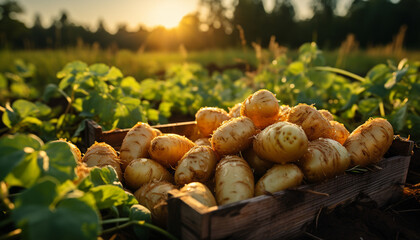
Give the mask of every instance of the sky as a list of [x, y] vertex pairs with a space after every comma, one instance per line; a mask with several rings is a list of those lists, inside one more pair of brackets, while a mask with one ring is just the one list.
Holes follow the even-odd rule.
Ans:
[[[194, 12], [198, 9], [200, 0], [16, 0], [24, 8], [24, 13], [19, 15], [18, 19], [24, 22], [28, 27], [32, 26], [36, 14], [39, 13], [44, 27], [50, 26], [54, 19], [58, 19], [62, 11], [66, 11], [71, 22], [88, 27], [95, 30], [100, 19], [104, 21], [106, 29], [111, 32], [115, 32], [120, 24], [126, 24], [129, 30], [137, 30], [140, 24], [146, 27], [152, 28], [159, 25], [169, 28], [176, 27], [182, 18], [186, 14]], [[299, 19], [303, 19], [311, 17], [311, 11], [308, 7], [311, 0], [293, 0]], [[272, 5], [273, 0], [264, 0], [265, 7], [269, 9]], [[225, 0], [226, 4], [231, 4], [233, 0]]]

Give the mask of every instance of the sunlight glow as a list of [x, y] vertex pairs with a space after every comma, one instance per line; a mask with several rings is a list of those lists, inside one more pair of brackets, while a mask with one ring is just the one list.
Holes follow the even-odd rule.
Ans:
[[172, 28], [177, 27], [179, 23], [185, 15], [194, 12], [196, 8], [196, 4], [192, 3], [195, 1], [184, 1], [164, 0], [160, 0], [155, 2], [154, 0], [155, 4], [150, 6], [149, 7], [148, 11], [143, 13], [144, 15], [145, 22], [148, 22], [148, 25], [153, 26], [162, 26], [166, 28]]

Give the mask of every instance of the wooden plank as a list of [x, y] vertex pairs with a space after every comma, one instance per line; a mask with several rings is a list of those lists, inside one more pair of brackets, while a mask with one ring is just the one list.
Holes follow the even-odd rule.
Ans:
[[[382, 169], [378, 169], [362, 174], [345, 174], [321, 183], [301, 186], [295, 189], [278, 192], [271, 195], [260, 196], [234, 203], [213, 208], [198, 215], [192, 206], [190, 200], [182, 199], [185, 204], [180, 208], [181, 214], [177, 221], [171, 223], [173, 228], [178, 228], [181, 239], [286, 239], [300, 236], [305, 225], [312, 221], [322, 208], [336, 205], [345, 201], [351, 201], [355, 199], [361, 194], [366, 194], [381, 206], [385, 204], [391, 199], [397, 197], [401, 194], [401, 185], [405, 180], [410, 160], [409, 156], [397, 156], [382, 160], [379, 165]], [[208, 221], [201, 218], [208, 215]], [[312, 192], [325, 193], [316, 195]], [[173, 207], [169, 202], [169, 210]]]

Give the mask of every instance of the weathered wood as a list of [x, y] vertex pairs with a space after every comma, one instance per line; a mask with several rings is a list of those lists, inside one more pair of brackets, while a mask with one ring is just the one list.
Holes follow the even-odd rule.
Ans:
[[[268, 195], [256, 197], [238, 202], [220, 206], [213, 210], [205, 213], [209, 218], [208, 229], [203, 230], [206, 234], [200, 234], [195, 231], [207, 226], [197, 226], [195, 221], [191, 219], [194, 215], [188, 207], [190, 203], [188, 199], [182, 199], [185, 204], [180, 212], [179, 220], [170, 222], [171, 229], [179, 228], [180, 239], [285, 239], [301, 236], [304, 226], [313, 220], [321, 208], [332, 206], [342, 202], [354, 200], [361, 194], [365, 194], [377, 202], [380, 207], [386, 204], [389, 200], [399, 196], [401, 192], [401, 185], [405, 180], [410, 160], [410, 156], [398, 156], [385, 159], [378, 164], [382, 168], [362, 174], [345, 174], [321, 183], [301, 186], [295, 189], [278, 192]], [[329, 195], [315, 194], [313, 192], [325, 193]], [[169, 202], [169, 210], [173, 207]], [[203, 215], [195, 216], [199, 219]], [[189, 221], [184, 221], [186, 217]]]

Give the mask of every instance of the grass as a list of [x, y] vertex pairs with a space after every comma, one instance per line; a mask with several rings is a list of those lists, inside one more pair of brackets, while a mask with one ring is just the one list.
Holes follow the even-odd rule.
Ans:
[[[254, 49], [225, 49], [209, 50], [197, 52], [188, 52], [184, 51], [174, 52], [133, 52], [125, 50], [103, 50], [92, 48], [74, 48], [72, 49], [50, 50], [20, 50], [16, 51], [4, 50], [0, 50], [0, 72], [10, 71], [13, 67], [15, 59], [21, 59], [28, 63], [33, 63], [36, 67], [37, 71], [35, 80], [40, 86], [44, 86], [48, 83], [57, 82], [56, 73], [63, 68], [66, 63], [77, 60], [80, 60], [89, 64], [98, 63], [102, 63], [119, 68], [125, 76], [132, 76], [138, 80], [142, 80], [146, 78], [155, 76], [162, 77], [166, 69], [172, 65], [187, 62], [193, 62], [198, 63], [204, 66], [215, 65], [219, 67], [228, 66], [232, 66], [239, 63], [244, 63], [255, 67], [258, 63]], [[386, 63], [388, 59], [398, 61], [405, 57], [411, 60], [420, 60], [420, 51], [405, 51], [401, 54], [395, 55], [388, 52], [376, 49], [366, 51], [358, 50], [349, 52], [344, 55], [338, 50], [332, 51], [324, 51], [324, 55], [327, 63], [327, 65], [340, 68], [359, 75], [364, 76], [375, 65], [381, 63]], [[292, 58], [297, 55], [297, 50], [288, 50], [288, 56]]]

